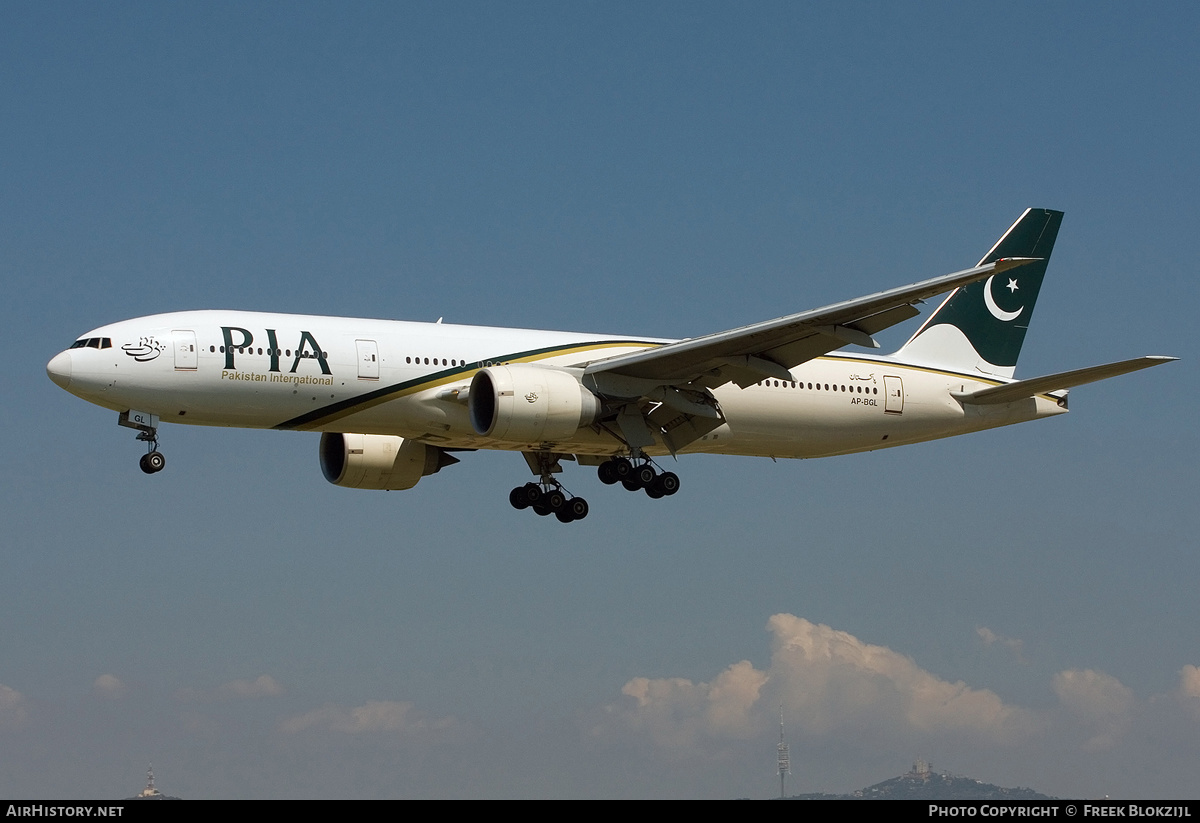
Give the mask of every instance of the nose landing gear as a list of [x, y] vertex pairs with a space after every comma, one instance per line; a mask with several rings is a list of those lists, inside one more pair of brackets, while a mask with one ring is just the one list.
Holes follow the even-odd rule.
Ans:
[[149, 451], [140, 458], [139, 465], [142, 471], [147, 474], [152, 474], [162, 471], [165, 466], [165, 457], [158, 449], [157, 430], [159, 419], [158, 415], [132, 410], [128, 410], [120, 413], [118, 425], [139, 430], [136, 439], [147, 443]]

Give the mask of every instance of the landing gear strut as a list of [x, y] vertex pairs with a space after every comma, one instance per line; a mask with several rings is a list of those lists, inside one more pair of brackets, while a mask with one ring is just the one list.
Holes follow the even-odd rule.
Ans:
[[118, 422], [121, 426], [138, 430], [136, 439], [147, 443], [148, 451], [139, 459], [139, 465], [142, 471], [147, 474], [153, 474], [159, 472], [165, 468], [165, 456], [158, 450], [157, 427], [159, 420], [159, 416], [133, 410], [129, 410], [120, 413]]

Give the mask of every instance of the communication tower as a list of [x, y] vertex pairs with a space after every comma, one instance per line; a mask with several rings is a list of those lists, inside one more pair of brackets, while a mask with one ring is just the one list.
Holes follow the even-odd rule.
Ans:
[[780, 739], [777, 747], [778, 757], [777, 761], [780, 781], [780, 795], [781, 799], [786, 798], [785, 789], [785, 776], [790, 774], [790, 762], [789, 745], [784, 741], [783, 707], [781, 703], [780, 710]]

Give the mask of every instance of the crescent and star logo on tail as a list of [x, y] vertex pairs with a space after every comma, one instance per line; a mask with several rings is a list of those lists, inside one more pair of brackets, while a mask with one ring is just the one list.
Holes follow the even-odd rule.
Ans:
[[[990, 314], [997, 319], [1004, 322], [1009, 322], [1016, 319], [1024, 311], [1024, 305], [1012, 311], [1005, 311], [997, 304], [992, 293], [992, 285], [995, 275], [987, 279], [983, 289], [985, 304]], [[1015, 293], [1019, 288], [1015, 279], [1009, 278], [1007, 286], [1011, 294]]]

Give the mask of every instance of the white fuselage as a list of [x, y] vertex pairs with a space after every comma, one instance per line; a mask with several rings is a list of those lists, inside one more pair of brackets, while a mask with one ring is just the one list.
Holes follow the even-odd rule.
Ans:
[[[213, 310], [156, 315], [99, 327], [53, 359], [47, 369], [56, 383], [88, 401], [118, 411], [134, 409], [160, 416], [161, 421], [199, 425], [396, 435], [447, 448], [545, 450], [584, 455], [611, 455], [623, 452], [622, 442], [605, 426], [585, 426], [568, 440], [548, 444], [512, 442], [479, 436], [471, 425], [465, 400], [474, 373], [486, 366], [519, 362], [568, 368], [670, 342], [657, 339], [441, 324]], [[795, 367], [792, 382], [773, 379], [743, 388], [728, 383], [714, 391], [725, 423], [679, 451], [801, 458], [843, 454], [935, 439], [1062, 413], [1058, 392], [987, 407], [962, 404], [951, 395], [1002, 384], [999, 379], [940, 370], [883, 356], [833, 353]], [[646, 451], [665, 454], [665, 446], [657, 444]]]

